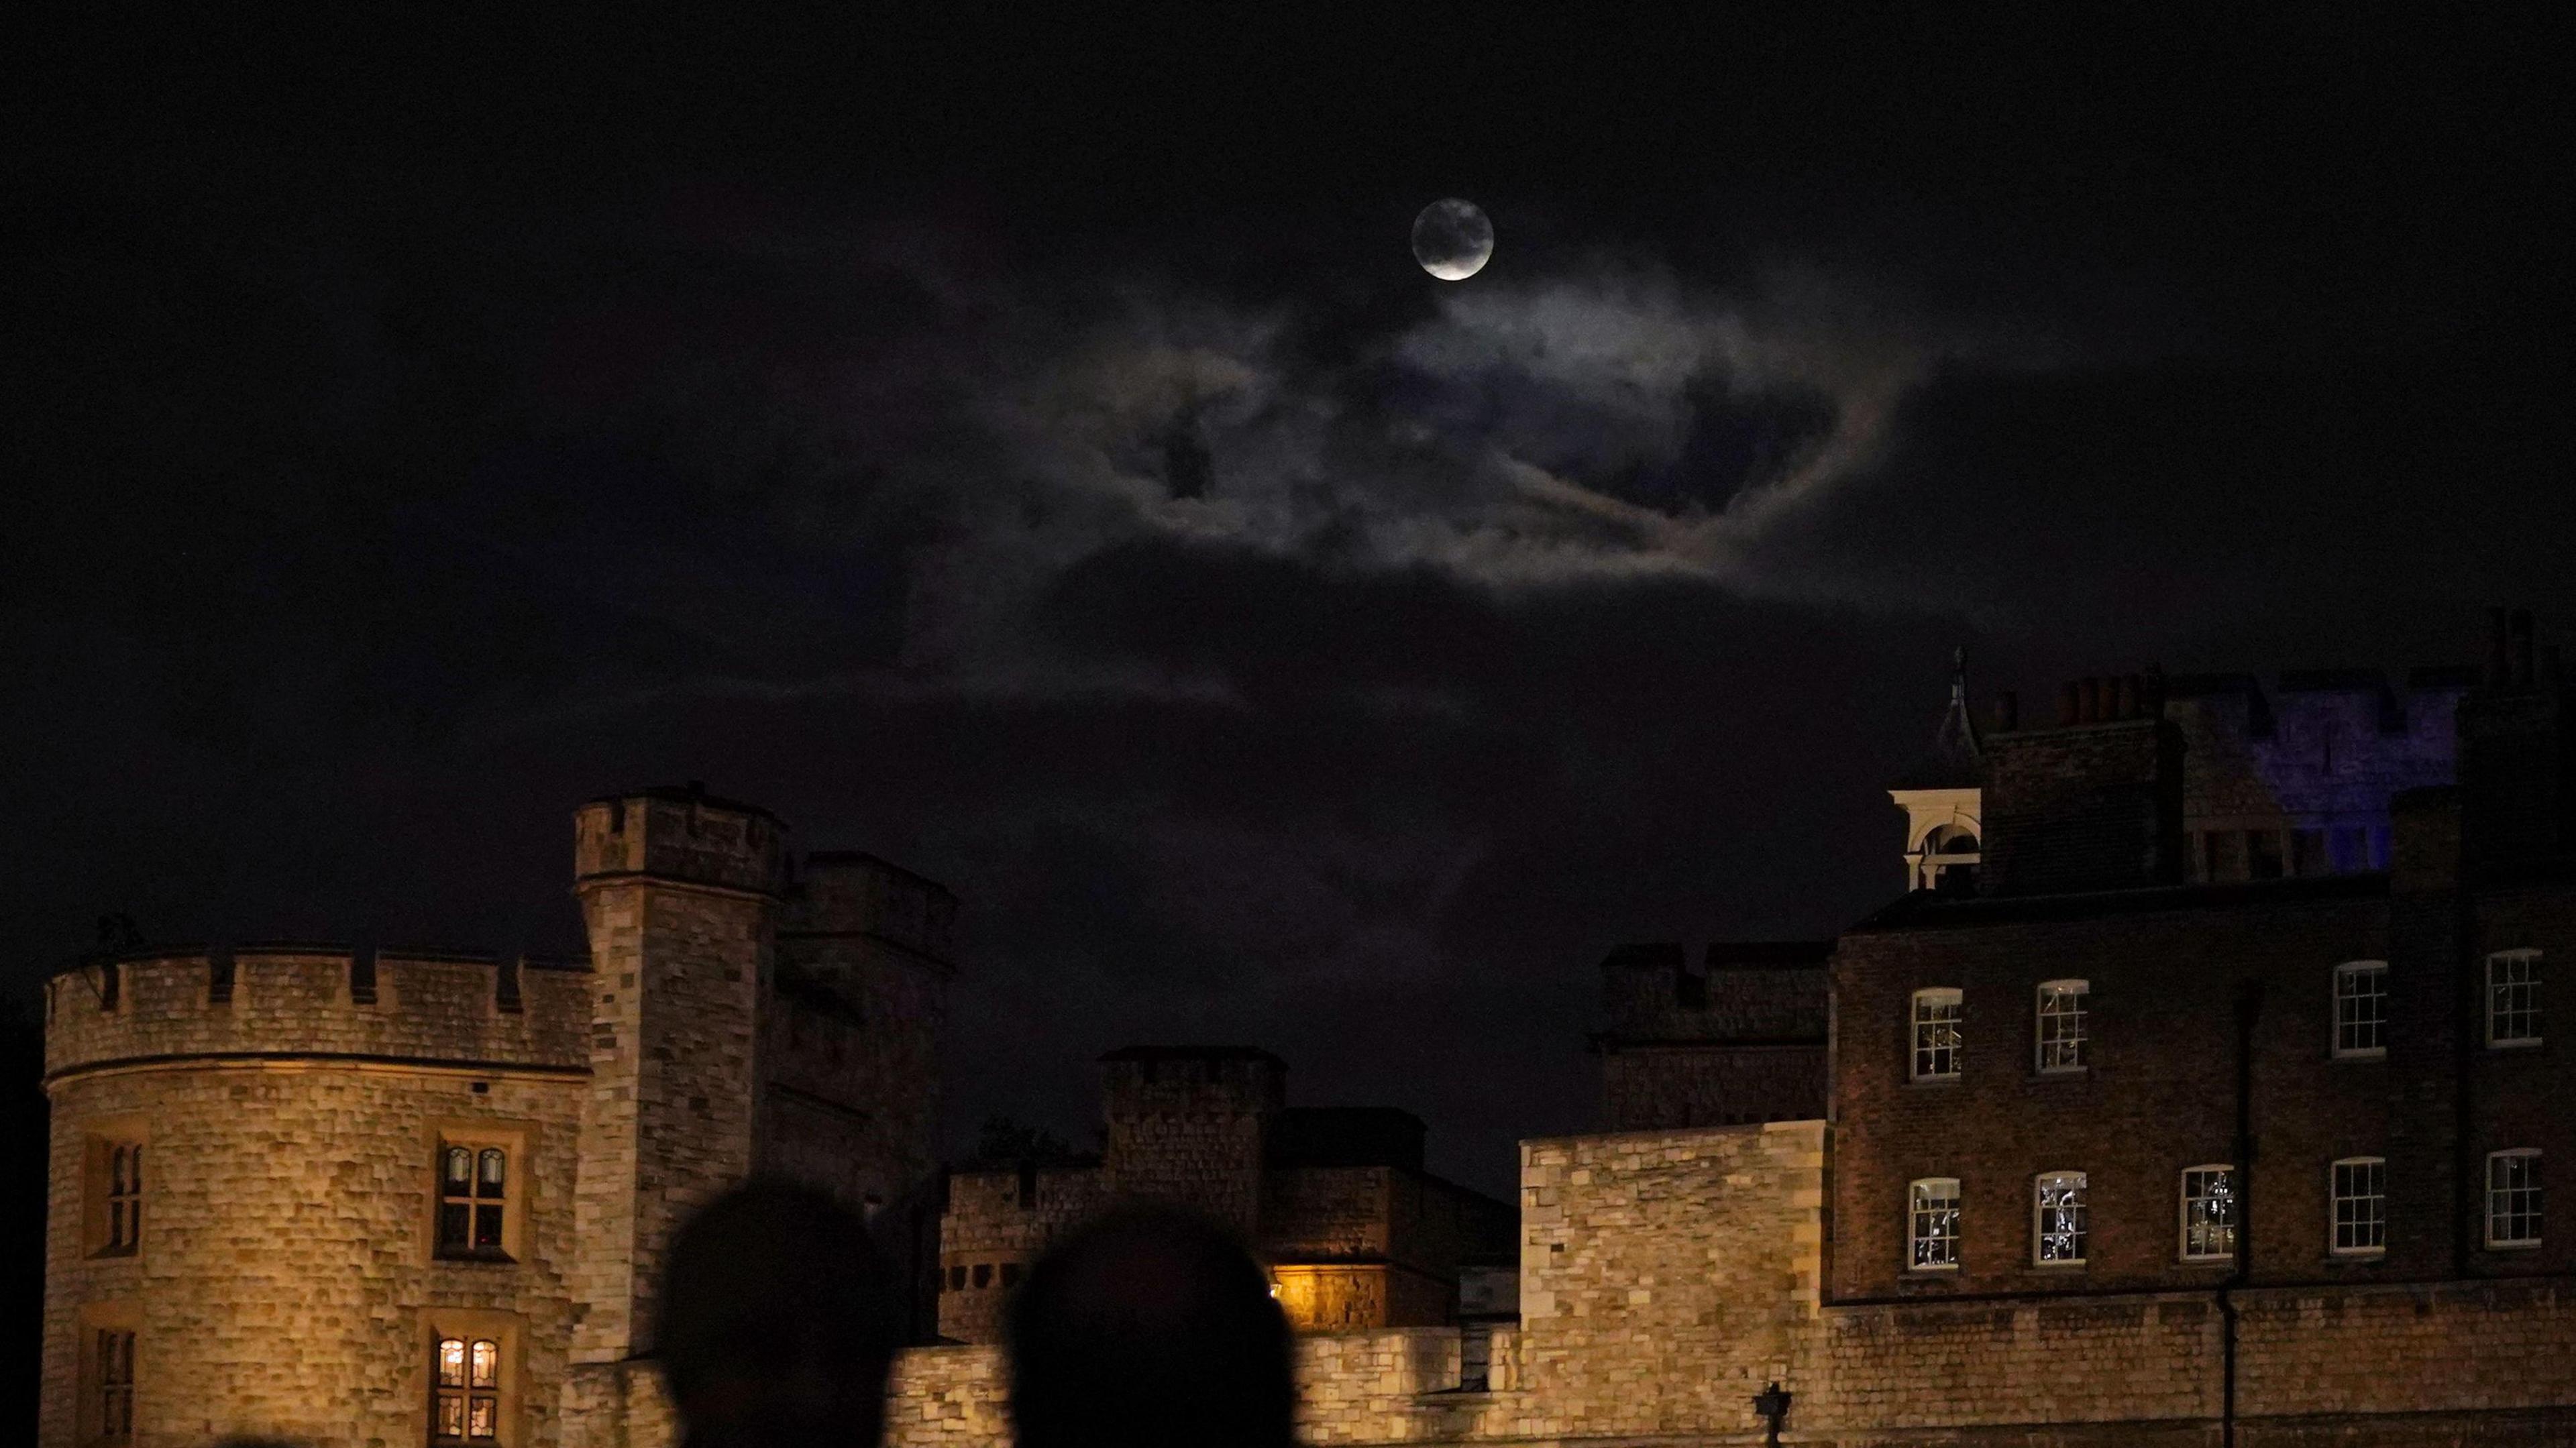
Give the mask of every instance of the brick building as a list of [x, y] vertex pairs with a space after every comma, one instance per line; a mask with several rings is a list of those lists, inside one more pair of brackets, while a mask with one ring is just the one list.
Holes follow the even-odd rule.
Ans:
[[[1621, 948], [1605, 962], [1604, 1133], [1522, 1143], [1516, 1317], [1301, 1337], [1301, 1434], [1313, 1444], [1815, 1443], [1839, 1448], [2576, 1444], [2576, 1232], [2547, 1184], [2576, 1150], [2576, 1068], [2548, 1012], [2552, 973], [2576, 953], [2576, 690], [2503, 621], [2482, 675], [2419, 670], [2404, 696], [2365, 675], [2098, 681], [2069, 688], [2054, 726], [2024, 728], [2008, 703], [1990, 729], [1966, 728], [1964, 683], [1942, 728], [1948, 757], [1890, 790], [1906, 816], [1907, 894], [1827, 946], [1715, 946], [1694, 966], [1674, 945]], [[1005, 1442], [998, 1359], [982, 1345], [915, 1353], [902, 1367], [893, 1441], [904, 1448]], [[1761, 1120], [1814, 1101], [1811, 1119]]]
[[941, 887], [865, 854], [811, 855], [791, 878], [780, 823], [764, 811], [678, 789], [600, 799], [575, 815], [575, 883], [592, 949], [583, 962], [299, 945], [157, 950], [92, 961], [48, 983], [46, 1084], [54, 1102], [41, 1444], [201, 1444], [236, 1432], [315, 1442], [566, 1444], [668, 1442], [668, 1424], [651, 1362], [658, 1256], [690, 1207], [756, 1168], [808, 1178], [876, 1214], [894, 1245], [931, 1233], [936, 1050], [957, 902]]
[[[975, 1163], [953, 1172], [934, 1250], [921, 1217], [894, 1234], [936, 1264], [937, 1323], [959, 1342], [905, 1353], [887, 1426], [897, 1448], [1007, 1443], [994, 1314], [1024, 1265], [1063, 1226], [1115, 1198], [1176, 1199], [1233, 1221], [1271, 1257], [1297, 1337], [1303, 1438], [1317, 1444], [1833, 1444], [1836, 1448], [2576, 1444], [2576, 1234], [2549, 1183], [2576, 1154], [2576, 1068], [2548, 1005], [2576, 945], [2576, 693], [2517, 619], [2475, 677], [2419, 670], [2403, 695], [2364, 675], [2094, 681], [2064, 690], [2054, 724], [2026, 728], [2009, 701], [1979, 730], [1957, 680], [1933, 768], [1900, 777], [1907, 893], [1830, 943], [1623, 948], [1605, 964], [1604, 1133], [1524, 1142], [1509, 1285], [1476, 1264], [1501, 1210], [1421, 1173], [1419, 1124], [1400, 1113], [1287, 1108], [1281, 1063], [1255, 1050], [1130, 1049], [1104, 1059], [1104, 1148], [1098, 1160]], [[650, 1371], [652, 1270], [677, 1212], [754, 1165], [796, 1170], [901, 1216], [929, 1174], [929, 1095], [953, 900], [867, 857], [817, 857], [790, 883], [765, 813], [667, 792], [593, 803], [577, 819], [577, 877], [593, 950], [586, 964], [289, 948], [154, 953], [92, 963], [51, 983], [47, 1058], [55, 1104], [43, 1442], [176, 1444], [244, 1430], [326, 1441], [437, 1441], [445, 1415], [499, 1444], [665, 1445], [672, 1430]]]
[[1425, 1172], [1422, 1122], [1396, 1109], [1286, 1106], [1284, 1062], [1253, 1047], [1138, 1047], [1103, 1057], [1105, 1148], [1096, 1159], [970, 1163], [952, 1171], [940, 1237], [945, 1289], [940, 1300], [940, 1332], [955, 1342], [989, 1342], [999, 1337], [1001, 1302], [1029, 1265], [1062, 1231], [1114, 1202], [1160, 1200], [1224, 1220], [1257, 1246], [1293, 1325], [1311, 1331], [1443, 1324], [1458, 1318], [1461, 1263], [1511, 1252], [1514, 1217], [1509, 1207]]

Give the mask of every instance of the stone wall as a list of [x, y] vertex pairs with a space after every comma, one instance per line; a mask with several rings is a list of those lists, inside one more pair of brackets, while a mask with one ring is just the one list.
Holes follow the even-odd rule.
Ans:
[[[129, 1310], [138, 1341], [137, 1445], [176, 1448], [240, 1434], [319, 1442], [414, 1441], [428, 1409], [429, 1330], [441, 1316], [500, 1331], [518, 1379], [512, 1440], [549, 1446], [565, 1440], [556, 1390], [567, 1377], [571, 1203], [581, 1085], [577, 1080], [404, 1067], [238, 1061], [101, 1072], [57, 1081], [54, 1091], [41, 1444], [55, 1448], [76, 1443], [83, 1322], [100, 1311]], [[434, 1260], [434, 1153], [442, 1128], [510, 1140], [521, 1218], [513, 1262]], [[83, 1158], [99, 1129], [147, 1142], [147, 1208], [139, 1250], [128, 1256], [90, 1256]]]
[[[1813, 1122], [1763, 1127], [1532, 1141], [1523, 1145], [1522, 1324], [1489, 1333], [1490, 1391], [1460, 1392], [1462, 1333], [1451, 1327], [1315, 1333], [1296, 1340], [1302, 1440], [1317, 1444], [1754, 1444], [1762, 1437], [1751, 1399], [1773, 1380], [1793, 1393], [1787, 1441], [1844, 1448], [2217, 1446], [2222, 1436], [2225, 1322], [2216, 1290], [1831, 1304], [1820, 1300], [1826, 1127]], [[2566, 1280], [2255, 1289], [2237, 1292], [2239, 1443], [2274, 1448], [2576, 1443], [2576, 1284]], [[994, 1347], [916, 1350], [899, 1367], [888, 1442], [903, 1448], [1007, 1443], [1004, 1368]]]
[[346, 947], [245, 947], [233, 952], [230, 999], [215, 1000], [216, 957], [202, 950], [97, 961], [47, 981], [47, 1072], [84, 1064], [196, 1054], [283, 1053], [586, 1068], [589, 1009], [587, 969], [550, 962], [517, 969], [517, 1009], [503, 1007], [501, 966], [490, 956], [384, 951], [372, 955], [375, 1000], [357, 1000], [351, 980], [361, 957]]
[[1623, 1048], [1604, 1053], [1602, 1063], [1602, 1125], [1608, 1131], [1662, 1130], [1822, 1118], [1826, 1110], [1826, 1048], [1821, 1042], [1811, 1045], [1738, 1046], [1707, 1044]]
[[579, 1312], [571, 1355], [577, 1363], [608, 1364], [649, 1351], [662, 1255], [672, 1233], [689, 1212], [751, 1172], [760, 1079], [758, 1058], [760, 990], [770, 971], [780, 871], [779, 830], [763, 812], [691, 798], [677, 801], [647, 795], [587, 804], [576, 816], [575, 876], [593, 960], [589, 1058], [575, 1213], [583, 1250], [571, 1280]]

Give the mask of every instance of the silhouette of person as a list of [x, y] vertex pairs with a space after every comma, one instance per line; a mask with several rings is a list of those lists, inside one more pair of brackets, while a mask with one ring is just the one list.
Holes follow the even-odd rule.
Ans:
[[1287, 1448], [1294, 1440], [1295, 1402], [1288, 1329], [1265, 1275], [1232, 1234], [1210, 1221], [1164, 1208], [1131, 1208], [1112, 1213], [1064, 1240], [1039, 1261], [1006, 1306], [1011, 1402], [1017, 1448], [1078, 1448], [1114, 1444], [1138, 1448]]
[[876, 1448], [883, 1428], [886, 1382], [897, 1340], [888, 1273], [858, 1216], [817, 1190], [789, 1182], [756, 1179], [708, 1204], [676, 1233], [666, 1258], [657, 1343], [664, 1378], [693, 1448]]

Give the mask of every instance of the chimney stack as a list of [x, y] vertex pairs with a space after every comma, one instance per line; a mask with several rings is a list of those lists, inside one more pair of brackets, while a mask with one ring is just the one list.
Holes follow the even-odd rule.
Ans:
[[2058, 722], [2061, 727], [2076, 724], [2079, 718], [2079, 690], [2076, 682], [2070, 681], [2061, 685], [2058, 702]]
[[1997, 697], [1994, 708], [1995, 727], [1998, 732], [2012, 732], [2018, 728], [2018, 705], [2017, 694], [2013, 691], [2003, 691]]
[[2124, 675], [2120, 681], [2117, 717], [2123, 720], [2131, 720], [2143, 717], [2141, 678], [2137, 673]]

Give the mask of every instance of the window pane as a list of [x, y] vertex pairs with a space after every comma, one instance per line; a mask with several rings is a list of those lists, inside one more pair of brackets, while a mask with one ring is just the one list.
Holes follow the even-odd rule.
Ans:
[[2362, 1252], [2384, 1250], [2385, 1206], [2382, 1163], [2372, 1158], [2334, 1164], [2334, 1249], [2339, 1251]]
[[462, 1438], [464, 1431], [464, 1400], [461, 1394], [442, 1393], [437, 1398], [435, 1406], [435, 1429], [437, 1436], [448, 1438]]
[[461, 1195], [465, 1193], [471, 1178], [471, 1153], [461, 1147], [451, 1147], [444, 1153], [444, 1181], [446, 1190]]
[[126, 1190], [127, 1150], [120, 1145], [112, 1150], [111, 1161], [110, 1191], [114, 1194], [123, 1194]]
[[2384, 963], [2365, 962], [2339, 967], [2336, 976], [2336, 1053], [2347, 1054], [2382, 1051], [2386, 1046], [2387, 997], [2387, 972]]
[[474, 1246], [479, 1249], [496, 1249], [502, 1246], [503, 1209], [497, 1205], [480, 1205], [475, 1208]]
[[497, 1387], [497, 1343], [491, 1340], [475, 1340], [470, 1349], [470, 1385], [479, 1388]]
[[1912, 1184], [1910, 1214], [1911, 1260], [1915, 1268], [1954, 1267], [1958, 1261], [1959, 1189], [1955, 1180], [1929, 1180]]
[[2231, 1168], [2202, 1168], [2184, 1173], [2183, 1256], [2195, 1259], [2229, 1258], [2233, 1256], [2235, 1245], [2235, 1208]]
[[2039, 1070], [2076, 1070], [2086, 1064], [2086, 1006], [2090, 985], [2082, 981], [2051, 982], [2040, 987], [2037, 1010]]
[[138, 1145], [131, 1148], [129, 1157], [128, 1184], [130, 1190], [137, 1193], [141, 1191], [143, 1183], [143, 1164], [144, 1148]]
[[471, 1400], [468, 1428], [468, 1437], [478, 1439], [490, 1439], [496, 1437], [497, 1404], [493, 1398], [479, 1395]]
[[1918, 1079], [1947, 1077], [1959, 1074], [1963, 1041], [1963, 1001], [1957, 991], [1929, 991], [1916, 994], [1914, 1001], [1913, 1075]]
[[505, 1155], [500, 1149], [485, 1149], [480, 1155], [476, 1194], [488, 1198], [502, 1197], [505, 1175]]
[[449, 1202], [441, 1204], [439, 1220], [439, 1246], [443, 1249], [463, 1248], [470, 1245], [470, 1207], [465, 1203]]
[[438, 1343], [436, 1369], [437, 1382], [440, 1387], [463, 1387], [464, 1383], [466, 1345], [462, 1339], [444, 1338]]
[[2489, 1157], [2487, 1237], [2491, 1245], [2537, 1245], [2541, 1238], [2542, 1190], [2539, 1153], [2519, 1151], [2495, 1154]]
[[2086, 1244], [2085, 1176], [2080, 1173], [2051, 1173], [2038, 1178], [2036, 1186], [2037, 1236], [2037, 1259], [2042, 1262], [2079, 1262], [2084, 1260]]
[[2539, 993], [2541, 981], [2541, 958], [2538, 952], [2525, 950], [2498, 953], [2488, 958], [2490, 1006], [2489, 1011], [2489, 1041], [2503, 1044], [2533, 1042], [2540, 1040], [2542, 1023]]

